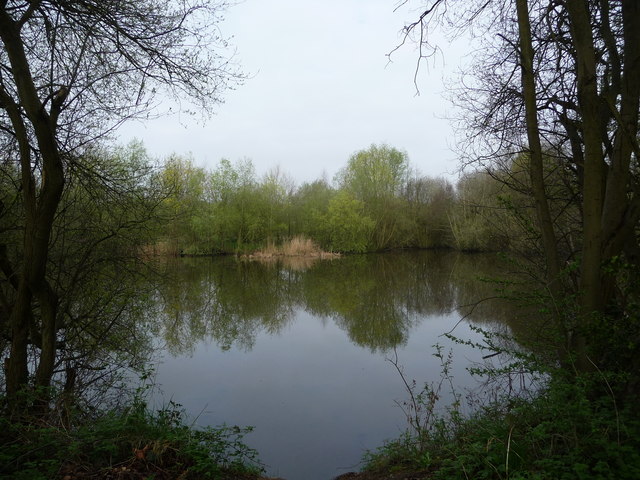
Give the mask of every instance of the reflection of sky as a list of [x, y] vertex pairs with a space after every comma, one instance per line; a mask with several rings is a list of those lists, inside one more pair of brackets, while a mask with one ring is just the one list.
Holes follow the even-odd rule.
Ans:
[[[332, 322], [324, 321], [298, 309], [293, 322], [275, 336], [260, 332], [251, 351], [238, 350], [235, 345], [225, 353], [213, 344], [197, 344], [191, 356], [167, 357], [159, 367], [157, 379], [165, 394], [165, 401], [171, 399], [183, 405], [191, 416], [197, 416], [198, 425], [252, 425], [257, 429], [247, 437], [247, 443], [259, 451], [261, 460], [268, 465], [268, 473], [288, 479], [327, 480], [347, 471], [357, 470], [363, 451], [381, 446], [384, 440], [396, 437], [405, 427], [404, 415], [394, 402], [406, 399], [401, 380], [384, 353], [373, 353], [367, 348], [357, 346]], [[434, 343], [445, 345], [444, 354], [452, 346], [455, 352], [453, 372], [457, 386], [472, 386], [473, 381], [465, 370], [470, 361], [478, 361], [482, 354], [451, 343], [440, 335], [454, 326], [460, 317], [451, 315], [423, 318], [410, 333], [407, 345], [398, 350], [399, 362], [404, 367], [406, 377], [419, 383], [437, 381], [441, 370], [439, 360], [432, 356]], [[463, 321], [454, 333], [463, 338], [477, 338]]]

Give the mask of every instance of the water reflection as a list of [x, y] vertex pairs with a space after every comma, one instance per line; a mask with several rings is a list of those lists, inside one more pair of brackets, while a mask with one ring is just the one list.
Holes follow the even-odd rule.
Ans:
[[[269, 467], [268, 474], [289, 479], [327, 480], [356, 467], [364, 450], [375, 448], [404, 429], [406, 420], [394, 402], [406, 398], [400, 379], [385, 358], [396, 348], [407, 378], [427, 383], [439, 378], [440, 362], [432, 356], [435, 342], [454, 352], [453, 374], [460, 389], [476, 384], [465, 369], [472, 362], [482, 362], [482, 353], [441, 336], [456, 326], [454, 334], [481, 343], [483, 337], [470, 329], [467, 321], [478, 322], [493, 329], [518, 317], [508, 303], [468, 307], [481, 299], [496, 296], [497, 283], [479, 281], [479, 277], [503, 278], [504, 270], [494, 256], [462, 255], [451, 252], [407, 252], [351, 256], [301, 265], [276, 262], [265, 264], [232, 258], [182, 259], [166, 265], [158, 291], [155, 333], [166, 345], [171, 355], [164, 355], [156, 377], [166, 396], [184, 405], [201, 425], [234, 424], [256, 426], [248, 441]], [[448, 401], [444, 391], [442, 401]]]
[[283, 331], [292, 320], [294, 310], [299, 309], [321, 318], [332, 321], [347, 334], [352, 342], [373, 352], [383, 352], [406, 344], [410, 330], [426, 317], [451, 313], [470, 314], [469, 318], [483, 323], [512, 322], [517, 318], [516, 311], [509, 302], [485, 302], [477, 306], [478, 300], [496, 297], [496, 282], [480, 281], [478, 277], [497, 278], [504, 274], [494, 256], [464, 255], [452, 252], [407, 252], [372, 255], [359, 255], [308, 263], [305, 268], [280, 262], [241, 261], [231, 257], [208, 259], [182, 259], [166, 266], [167, 270], [159, 287], [159, 306], [161, 311], [156, 328], [172, 354], [191, 352], [195, 343], [203, 340], [225, 349], [235, 347], [251, 351], [259, 332], [275, 334]]
[[286, 278], [286, 272], [255, 263], [238, 262], [232, 258], [216, 259], [186, 259], [170, 263], [159, 287], [159, 304], [161, 312], [156, 327], [166, 342], [166, 348], [173, 354], [190, 352], [196, 343], [202, 340], [212, 341], [226, 351], [234, 344], [247, 351], [253, 347], [256, 335], [261, 331], [277, 333], [291, 320], [292, 304], [290, 297], [290, 283]]

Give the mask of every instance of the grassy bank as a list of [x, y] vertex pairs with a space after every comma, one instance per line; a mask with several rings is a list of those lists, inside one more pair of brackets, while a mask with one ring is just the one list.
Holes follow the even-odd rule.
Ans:
[[22, 419], [18, 422], [3, 416], [0, 420], [0, 478], [9, 480], [88, 479], [166, 480], [171, 479], [259, 479], [261, 470], [257, 459], [257, 453], [243, 443], [242, 438], [250, 429], [226, 427], [199, 429], [185, 423], [180, 406], [175, 404], [153, 412], [143, 402], [135, 401], [128, 408], [70, 419], [58, 412], [35, 419]]

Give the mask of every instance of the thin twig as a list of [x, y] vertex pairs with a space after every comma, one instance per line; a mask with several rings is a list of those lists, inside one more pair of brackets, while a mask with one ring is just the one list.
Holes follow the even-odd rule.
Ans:
[[487, 297], [480, 300], [471, 304], [462, 305], [457, 307], [458, 309], [467, 307], [472, 306], [471, 310], [460, 318], [456, 323], [449, 331], [439, 335], [440, 337], [449, 335], [456, 329], [458, 325], [469, 317], [474, 311], [477, 306], [481, 303], [485, 301], [496, 299], [500, 299], [504, 297], [498, 296], [493, 296], [491, 297]]

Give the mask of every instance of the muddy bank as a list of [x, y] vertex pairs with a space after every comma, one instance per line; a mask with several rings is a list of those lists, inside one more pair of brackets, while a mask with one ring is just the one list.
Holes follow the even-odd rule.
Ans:
[[343, 474], [335, 478], [335, 480], [422, 480], [431, 478], [432, 472], [428, 470], [408, 470], [406, 471], [398, 471], [394, 472], [386, 471], [380, 471], [362, 472], [358, 473], [354, 472]]

